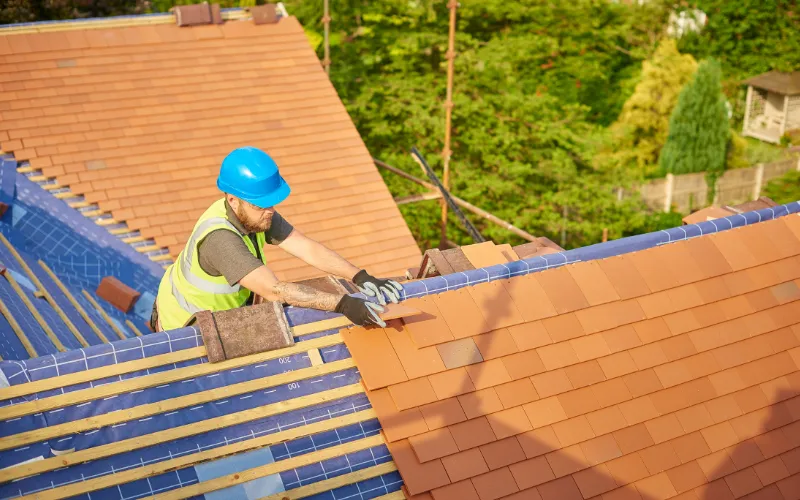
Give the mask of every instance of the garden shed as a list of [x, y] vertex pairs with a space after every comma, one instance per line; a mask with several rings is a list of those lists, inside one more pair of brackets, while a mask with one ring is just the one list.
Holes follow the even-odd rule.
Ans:
[[800, 127], [800, 71], [785, 73], [772, 71], [748, 79], [744, 83], [748, 85], [743, 131], [743, 135], [753, 137], [771, 143], [779, 143], [782, 136], [787, 132]]

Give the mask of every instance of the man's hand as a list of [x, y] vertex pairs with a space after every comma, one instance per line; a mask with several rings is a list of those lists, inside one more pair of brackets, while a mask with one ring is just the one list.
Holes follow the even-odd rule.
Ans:
[[386, 298], [393, 303], [398, 303], [402, 289], [401, 285], [395, 281], [387, 279], [382, 279], [373, 277], [366, 272], [366, 270], [360, 270], [353, 278], [353, 282], [358, 287], [361, 292], [370, 297], [376, 297], [381, 305], [386, 305]]
[[378, 313], [384, 312], [384, 308], [377, 304], [369, 302], [365, 300], [347, 295], [344, 295], [335, 308], [335, 312], [342, 314], [346, 317], [353, 323], [358, 326], [375, 325], [382, 327], [386, 327], [386, 323], [379, 317]]

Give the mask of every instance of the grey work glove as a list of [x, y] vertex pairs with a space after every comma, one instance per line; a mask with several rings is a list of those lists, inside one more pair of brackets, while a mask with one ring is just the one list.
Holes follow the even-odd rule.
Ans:
[[344, 295], [335, 308], [335, 312], [342, 314], [350, 320], [354, 324], [359, 326], [374, 325], [382, 327], [386, 327], [386, 323], [379, 317], [379, 313], [384, 312], [384, 308], [380, 305], [365, 300], [360, 298]]
[[363, 294], [369, 297], [376, 297], [381, 305], [386, 305], [386, 298], [393, 303], [398, 303], [401, 295], [402, 286], [394, 280], [376, 278], [368, 274], [365, 270], [361, 270], [353, 277], [353, 282]]

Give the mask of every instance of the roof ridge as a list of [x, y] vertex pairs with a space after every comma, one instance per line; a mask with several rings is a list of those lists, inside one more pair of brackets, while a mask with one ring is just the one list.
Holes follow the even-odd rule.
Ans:
[[[569, 264], [621, 255], [662, 245], [759, 223], [792, 214], [800, 214], [800, 200], [785, 204], [748, 212], [735, 214], [726, 217], [633, 236], [550, 254], [445, 275], [422, 279], [404, 284], [402, 300], [453, 290], [482, 283], [524, 275]], [[727, 221], [727, 228], [725, 223], [717, 224], [722, 221]]]
[[[143, 26], [174, 23], [174, 14], [168, 12], [164, 13], [154, 13], [119, 16], [31, 22], [27, 23], [18, 23], [6, 25], [0, 25], [0, 36], [7, 35], [29, 33], [38, 33], [82, 29], [94, 29]], [[251, 18], [251, 14], [243, 8], [229, 8], [221, 10], [223, 21], [233, 21]]]

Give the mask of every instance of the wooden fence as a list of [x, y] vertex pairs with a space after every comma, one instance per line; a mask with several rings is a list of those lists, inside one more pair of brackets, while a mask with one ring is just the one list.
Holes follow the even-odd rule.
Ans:
[[[688, 213], [706, 206], [708, 189], [704, 173], [676, 175], [668, 174], [666, 178], [652, 181], [640, 186], [639, 191], [649, 206], [667, 212], [672, 208], [681, 213]], [[726, 171], [718, 180], [714, 200], [714, 205], [736, 204], [756, 199], [760, 196], [763, 188], [769, 180], [783, 175], [792, 170], [800, 170], [800, 157], [766, 164], [761, 164], [751, 167]]]

